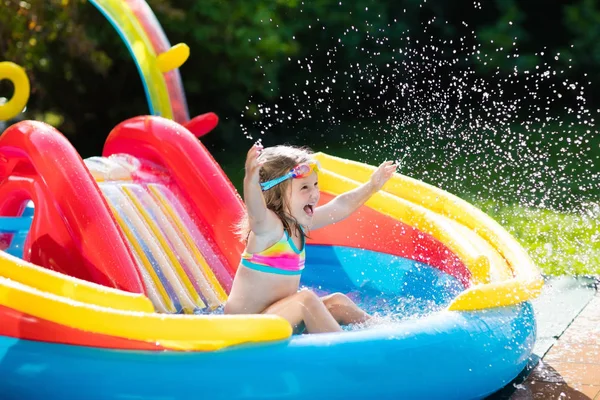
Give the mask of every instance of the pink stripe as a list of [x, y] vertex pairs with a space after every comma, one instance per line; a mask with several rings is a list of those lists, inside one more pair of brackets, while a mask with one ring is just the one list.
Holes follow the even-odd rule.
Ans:
[[298, 271], [304, 268], [304, 260], [299, 260], [297, 257], [293, 258], [281, 256], [276, 258], [272, 257], [268, 257], [259, 255], [254, 255], [248, 260], [251, 262], [285, 270], [292, 271]]

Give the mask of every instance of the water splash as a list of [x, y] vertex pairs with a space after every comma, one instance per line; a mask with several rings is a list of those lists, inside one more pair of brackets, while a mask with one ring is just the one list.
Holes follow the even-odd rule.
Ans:
[[[254, 109], [255, 122], [241, 125], [246, 137], [294, 130], [301, 143], [303, 133], [310, 132], [318, 139], [318, 149], [374, 164], [384, 159], [403, 160], [400, 172], [445, 189], [479, 205], [487, 212], [508, 223], [516, 215], [505, 212], [507, 205], [522, 219], [544, 218], [545, 214], [531, 214], [530, 210], [553, 210], [588, 227], [582, 232], [588, 251], [572, 268], [600, 259], [600, 251], [589, 238], [600, 236], [597, 210], [600, 205], [600, 161], [598, 151], [600, 143], [596, 120], [600, 111], [589, 108], [590, 83], [586, 73], [577, 80], [568, 74], [572, 60], [541, 47], [535, 55], [540, 61], [534, 64], [520, 56], [518, 36], [507, 46], [480, 42], [474, 30], [457, 40], [439, 39], [430, 33], [430, 27], [438, 21], [432, 19], [423, 23], [421, 32], [404, 31], [401, 37], [390, 39], [390, 32], [396, 32], [396, 22], [374, 32], [367, 21], [364, 27], [351, 26], [339, 37], [333, 38], [337, 45], [327, 48], [316, 42], [313, 53], [302, 59], [289, 59], [289, 80], [293, 80], [294, 90], [273, 102], [256, 104], [251, 99], [247, 109]], [[531, 247], [539, 263], [554, 259], [556, 265], [566, 260], [556, 260], [556, 244], [562, 240], [556, 235], [549, 241]], [[360, 60], [346, 61], [343, 50], [345, 46], [353, 46], [362, 56]], [[509, 72], [496, 64], [498, 58], [508, 58], [514, 66]], [[556, 267], [558, 273], [570, 270], [568, 265]], [[294, 69], [304, 78], [294, 82]], [[463, 22], [463, 28], [469, 32], [469, 22]], [[317, 70], [315, 59], [324, 67]], [[473, 7], [480, 9], [482, 4], [476, 2]]]

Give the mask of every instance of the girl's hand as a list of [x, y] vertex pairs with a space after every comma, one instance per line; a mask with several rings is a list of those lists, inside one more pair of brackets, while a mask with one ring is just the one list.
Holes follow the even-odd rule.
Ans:
[[247, 153], [247, 157], [245, 165], [245, 179], [253, 183], [259, 184], [259, 176], [260, 166], [264, 163], [258, 160], [258, 158], [263, 148], [262, 144], [254, 144]]
[[396, 171], [398, 165], [391, 161], [386, 161], [381, 164], [378, 168], [372, 175], [370, 179], [372, 185], [375, 190], [376, 191], [380, 190], [383, 186], [393, 175]]

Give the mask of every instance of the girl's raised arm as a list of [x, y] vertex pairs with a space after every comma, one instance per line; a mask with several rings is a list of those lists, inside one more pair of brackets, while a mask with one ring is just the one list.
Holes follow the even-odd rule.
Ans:
[[374, 194], [381, 189], [386, 182], [390, 179], [398, 166], [391, 161], [386, 161], [379, 166], [377, 170], [373, 173], [369, 181], [354, 189], [338, 196], [328, 203], [315, 209], [312, 226], [310, 228], [314, 230], [343, 220], [354, 212]]
[[262, 163], [257, 159], [263, 149], [262, 145], [255, 144], [248, 152], [245, 167], [245, 175], [243, 184], [244, 194], [244, 199], [247, 209], [250, 228], [256, 235], [268, 233], [277, 227], [277, 217], [267, 209], [260, 185], [259, 173]]

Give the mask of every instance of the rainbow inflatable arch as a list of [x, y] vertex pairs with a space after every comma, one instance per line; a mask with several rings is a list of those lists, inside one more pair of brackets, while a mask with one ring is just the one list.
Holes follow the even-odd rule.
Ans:
[[[0, 137], [0, 248], [11, 252], [0, 252], [0, 388], [5, 398], [75, 398], [98, 399], [151, 398], [187, 399], [193, 397], [233, 399], [378, 398], [477, 399], [493, 393], [516, 377], [525, 366], [535, 344], [535, 319], [530, 300], [539, 294], [543, 282], [538, 270], [521, 246], [495, 221], [468, 203], [438, 188], [398, 174], [353, 216], [337, 224], [312, 233], [307, 245], [307, 265], [301, 283], [321, 293], [345, 292], [369, 312], [380, 315], [379, 323], [334, 334], [294, 335], [285, 319], [264, 315], [222, 315], [220, 310], [225, 301], [243, 249], [232, 230], [243, 211], [243, 203], [228, 179], [198, 138], [215, 127], [217, 119], [212, 113], [188, 120], [184, 99], [168, 89], [177, 86], [178, 74], [172, 69], [182, 58], [158, 49], [147, 34], [151, 13], [143, 1], [94, 1], [121, 29], [137, 60], [150, 60], [139, 68], [144, 73], [152, 114], [123, 121], [109, 133], [102, 156], [83, 160], [58, 130], [37, 121], [22, 121], [8, 128]], [[372, 166], [319, 153], [321, 203], [366, 181], [373, 170]], [[151, 90], [159, 94], [155, 103]]]

